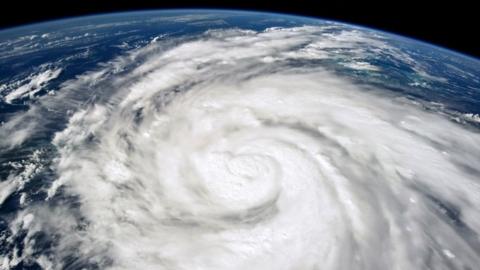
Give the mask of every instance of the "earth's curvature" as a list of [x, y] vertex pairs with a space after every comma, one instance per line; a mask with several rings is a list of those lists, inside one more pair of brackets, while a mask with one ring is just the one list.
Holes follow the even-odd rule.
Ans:
[[52, 22], [0, 31], [0, 269], [228, 269], [295, 270], [322, 269], [478, 269], [480, 262], [480, 61], [417, 41], [351, 25], [308, 18], [263, 13], [199, 10], [184, 10], [113, 14]]

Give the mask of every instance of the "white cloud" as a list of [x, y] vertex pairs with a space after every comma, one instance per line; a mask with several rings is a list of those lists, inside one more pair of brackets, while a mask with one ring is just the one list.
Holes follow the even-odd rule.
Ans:
[[30, 76], [27, 83], [17, 88], [12, 90], [12, 91], [3, 97], [6, 103], [10, 103], [15, 100], [21, 98], [28, 96], [31, 98], [39, 91], [42, 90], [46, 83], [58, 77], [62, 71], [61, 67], [56, 69], [49, 69], [41, 72], [41, 73]]
[[352, 69], [359, 70], [377, 71], [381, 70], [379, 68], [367, 62], [361, 61], [357, 61], [359, 62], [350, 62], [344, 63], [344, 66], [348, 67]]
[[[316, 60], [345, 56], [341, 63], [356, 69], [381, 70], [363, 59], [375, 50], [384, 50], [398, 59], [402, 57], [379, 37], [372, 37], [358, 30], [327, 33], [323, 27], [306, 26], [293, 28], [273, 28], [260, 32], [235, 29], [210, 31], [196, 39], [167, 45], [162, 41], [155, 42], [62, 85], [58, 95], [42, 98], [39, 105], [58, 110], [75, 110], [64, 130], [57, 133], [53, 142], [59, 153], [54, 168], [59, 177], [49, 189], [49, 200], [61, 190], [79, 199], [81, 215], [89, 224], [80, 232], [73, 224], [77, 221], [67, 209], [37, 209], [27, 227], [38, 229], [39, 224], [61, 235], [54, 260], [41, 261], [46, 265], [62, 268], [61, 262], [73, 248], [79, 261], [109, 259], [113, 265], [100, 265], [100, 268], [127, 269], [337, 269], [410, 269], [425, 268], [425, 259], [432, 258], [430, 268], [439, 268], [445, 265], [442, 249], [456, 256], [450, 262], [454, 267], [467, 266], [473, 268], [480, 263], [478, 254], [462, 233], [454, 229], [445, 213], [448, 204], [461, 211], [461, 221], [473, 234], [480, 232], [478, 214], [480, 189], [475, 169], [480, 167], [480, 135], [439, 115], [426, 112], [419, 106], [397, 99], [378, 88], [366, 91], [351, 81], [333, 74], [318, 65], [290, 65], [290, 61]], [[27, 133], [34, 133], [39, 123]], [[13, 131], [18, 124], [7, 126]], [[31, 118], [35, 110], [26, 113]]]

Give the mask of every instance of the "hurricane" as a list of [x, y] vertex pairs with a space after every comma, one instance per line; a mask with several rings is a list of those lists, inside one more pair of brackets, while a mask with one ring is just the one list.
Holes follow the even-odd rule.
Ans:
[[[11, 173], [1, 185], [2, 199], [32, 183], [28, 175], [48, 171], [52, 180], [43, 184], [36, 195], [23, 194], [23, 208], [7, 221], [11, 232], [3, 236], [14, 251], [3, 259], [3, 270], [21, 261], [34, 261], [45, 269], [397, 269], [476, 269], [480, 263], [480, 136], [477, 129], [454, 121], [445, 114], [426, 109], [425, 104], [372, 84], [361, 83], [329, 68], [324, 61], [346, 53], [351, 61], [342, 64], [361, 72], [382, 72], [378, 66], [358, 59], [381, 51], [398, 62], [408, 62], [419, 72], [422, 66], [377, 36], [350, 29], [331, 33], [325, 31], [336, 26], [303, 25], [294, 27], [275, 27], [259, 30], [237, 28], [208, 30], [193, 37], [157, 38], [72, 79], [64, 81], [55, 93], [41, 97], [26, 111], [15, 115], [2, 125], [0, 135], [3, 152], [26, 144], [60, 119], [66, 119], [49, 140], [51, 147], [37, 150], [29, 159], [34, 165], [22, 164], [22, 174]], [[60, 68], [52, 66], [47, 74], [60, 75]], [[23, 236], [21, 245], [14, 244], [13, 238]], [[42, 204], [31, 203], [42, 193]]]

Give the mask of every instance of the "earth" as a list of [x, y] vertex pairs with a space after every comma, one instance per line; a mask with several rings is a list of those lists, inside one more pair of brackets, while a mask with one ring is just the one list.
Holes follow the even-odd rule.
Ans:
[[408, 38], [343, 23], [280, 14], [217, 10], [170, 10], [111, 14], [76, 18], [0, 30], [0, 269], [419, 269], [477, 269], [480, 264], [480, 60]]

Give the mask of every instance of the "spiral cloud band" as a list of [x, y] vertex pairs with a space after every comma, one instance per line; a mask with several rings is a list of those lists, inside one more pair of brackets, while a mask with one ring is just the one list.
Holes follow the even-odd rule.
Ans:
[[[362, 71], [379, 72], [379, 67], [354, 59], [380, 50], [401, 61], [411, 61], [407, 56], [387, 45], [381, 37], [367, 36], [356, 29], [325, 33], [322, 25], [289, 28], [272, 28], [259, 32], [241, 29], [208, 31], [194, 39], [158, 40], [118, 58], [100, 69], [65, 83], [58, 95], [44, 100], [37, 106], [70, 108], [71, 113], [64, 130], [56, 134], [52, 141], [59, 153], [53, 165], [58, 177], [49, 187], [47, 201], [61, 194], [75, 199], [77, 211], [65, 206], [32, 209], [28, 219], [30, 230], [51, 230], [60, 236], [52, 256], [38, 261], [51, 268], [74, 267], [85, 263], [113, 269], [441, 269], [476, 269], [480, 263], [480, 183], [480, 137], [478, 132], [453, 122], [443, 115], [426, 111], [421, 105], [384, 90], [357, 83], [326, 67], [324, 63], [340, 50], [350, 58], [344, 65]], [[62, 100], [82, 95], [82, 91], [96, 98], [76, 104], [61, 104]], [[40, 127], [29, 125], [18, 131], [28, 135]], [[18, 226], [26, 222], [24, 216]]]

